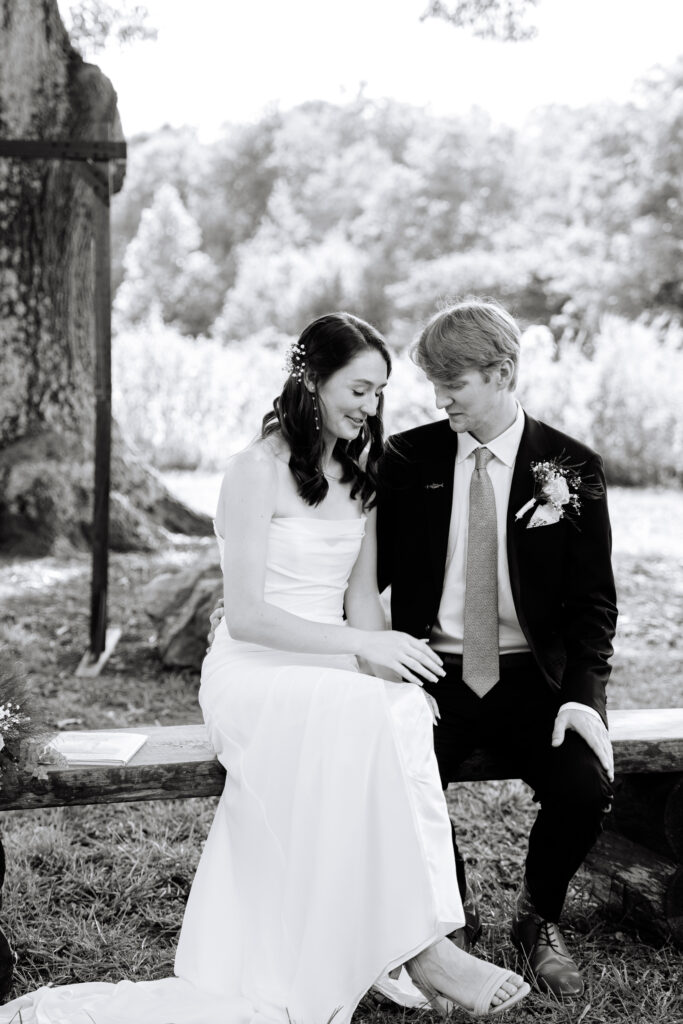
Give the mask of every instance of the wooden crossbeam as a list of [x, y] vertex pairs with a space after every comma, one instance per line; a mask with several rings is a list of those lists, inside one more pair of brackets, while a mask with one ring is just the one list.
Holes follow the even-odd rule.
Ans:
[[94, 162], [83, 160], [75, 163], [75, 171], [89, 186], [103, 205], [108, 208], [110, 204], [110, 191], [108, 174], [106, 169], [102, 170]]
[[[202, 723], [178, 726], [152, 727], [137, 726], [123, 731], [145, 733], [150, 738], [127, 765], [122, 767], [101, 766], [47, 767], [46, 778], [5, 776], [0, 794], [0, 810], [14, 810], [44, 807], [219, 795], [225, 783], [225, 771], [215, 757]], [[614, 749], [617, 774], [683, 772], [683, 709], [639, 709], [610, 712], [610, 728]], [[519, 777], [515, 766], [488, 753], [478, 751], [462, 765], [457, 781], [479, 781]]]
[[55, 139], [0, 139], [0, 157], [10, 157], [24, 159], [60, 159], [82, 161], [88, 160], [97, 161], [104, 161], [126, 159], [127, 145], [125, 141], [98, 141], [67, 138], [57, 138]]

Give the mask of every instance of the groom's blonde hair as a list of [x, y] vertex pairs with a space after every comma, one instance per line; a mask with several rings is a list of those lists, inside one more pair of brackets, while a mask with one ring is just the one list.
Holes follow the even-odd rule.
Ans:
[[447, 384], [454, 381], [465, 372], [477, 368], [488, 381], [490, 373], [506, 359], [511, 359], [514, 368], [510, 383], [510, 390], [516, 388], [521, 332], [515, 320], [503, 307], [493, 300], [469, 297], [433, 315], [411, 348], [411, 357], [432, 381]]

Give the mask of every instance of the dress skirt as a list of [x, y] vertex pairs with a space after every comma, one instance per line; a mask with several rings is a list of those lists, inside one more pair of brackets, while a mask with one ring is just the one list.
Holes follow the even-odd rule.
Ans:
[[[210, 738], [227, 773], [226, 785], [202, 855], [186, 909], [175, 962], [176, 977], [147, 982], [89, 983], [39, 989], [0, 1008], [0, 1024], [171, 1024], [326, 1024], [334, 1016], [335, 1024], [347, 1024], [363, 994], [377, 981], [392, 990], [386, 973], [464, 922], [455, 875], [448, 816], [433, 752], [431, 711], [419, 686], [387, 682], [358, 672], [353, 658], [290, 654], [234, 642], [220, 626], [214, 646], [205, 660], [199, 697]], [[405, 1002], [412, 1002], [408, 984]]]

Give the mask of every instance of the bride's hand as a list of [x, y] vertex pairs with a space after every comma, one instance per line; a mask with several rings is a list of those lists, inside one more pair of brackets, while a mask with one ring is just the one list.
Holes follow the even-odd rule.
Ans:
[[404, 681], [398, 673], [391, 670], [378, 664], [374, 664], [359, 656], [357, 659], [359, 669], [362, 673], [380, 678], [385, 681], [396, 682], [402, 682]]
[[207, 653], [211, 649], [215, 636], [215, 632], [220, 622], [224, 617], [224, 602], [222, 597], [218, 601], [209, 618], [210, 628], [207, 638]]
[[423, 693], [432, 714], [433, 724], [436, 726], [441, 717], [437, 702], [433, 696], [423, 689]]
[[368, 631], [358, 652], [359, 657], [377, 666], [388, 669], [400, 679], [422, 685], [425, 679], [434, 682], [445, 675], [441, 660], [424, 639], [418, 639], [409, 634], [393, 630], [384, 631]]

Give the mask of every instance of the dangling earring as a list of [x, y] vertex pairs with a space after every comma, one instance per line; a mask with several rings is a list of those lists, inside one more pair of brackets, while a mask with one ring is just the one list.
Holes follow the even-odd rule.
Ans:
[[311, 398], [313, 405], [316, 432], [319, 433], [320, 431], [320, 427], [316, 397], [315, 393], [311, 392]]

